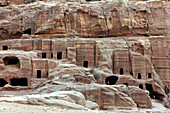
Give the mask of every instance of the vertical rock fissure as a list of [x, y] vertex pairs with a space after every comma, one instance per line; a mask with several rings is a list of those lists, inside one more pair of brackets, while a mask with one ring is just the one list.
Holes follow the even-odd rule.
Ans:
[[107, 36], [109, 37], [109, 30], [107, 22], [107, 18], [105, 14], [104, 7], [101, 7], [103, 12], [104, 19], [105, 23], [105, 27], [107, 32]]

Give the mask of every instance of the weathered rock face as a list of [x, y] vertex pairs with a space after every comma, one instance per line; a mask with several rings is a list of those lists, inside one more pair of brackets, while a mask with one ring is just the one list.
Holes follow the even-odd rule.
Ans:
[[28, 34], [49, 34], [44, 36], [47, 38], [53, 36], [59, 36], [57, 37], [66, 36], [70, 36], [75, 35], [82, 37], [99, 37], [99, 38], [103, 37], [124, 36], [128, 36], [145, 35], [143, 36], [152, 35], [167, 35], [169, 32], [169, 8], [167, 2], [155, 2], [141, 3], [131, 4], [133, 3], [127, 4], [121, 4], [117, 2], [97, 2], [86, 4], [73, 3], [60, 5], [56, 4], [48, 4], [48, 5], [43, 2], [39, 2], [27, 5], [17, 6], [9, 6], [1, 8], [0, 13], [1, 16], [0, 19], [1, 32], [0, 33], [1, 39], [16, 38], [20, 38], [23, 33]]
[[[110, 1], [79, 3], [81, 2], [69, 3], [53, 3], [37, 2], [25, 5], [13, 5], [12, 0], [8, 4], [6, 1], [0, 2], [0, 5], [10, 5], [5, 7], [0, 7], [0, 51], [0, 66], [0, 85], [4, 86], [4, 79], [10, 84], [5, 86], [4, 90], [12, 88], [13, 82], [11, 79], [15, 78], [20, 79], [25, 77], [28, 81], [26, 85], [33, 86], [37, 86], [34, 92], [39, 94], [31, 96], [30, 95], [12, 98], [0, 98], [0, 101], [20, 102], [30, 104], [42, 104], [60, 106], [60, 107], [76, 109], [114, 109], [114, 107], [152, 108], [151, 98], [161, 100], [166, 107], [169, 107], [168, 97], [170, 88], [169, 58], [170, 14], [170, 6], [169, 2], [158, 1], [146, 2], [122, 2]], [[21, 3], [16, 2], [15, 4], [20, 4], [24, 1], [20, 1]], [[14, 39], [12, 40], [5, 40], [7, 39]], [[16, 84], [21, 86], [21, 84]], [[73, 92], [69, 90], [74, 90]]]

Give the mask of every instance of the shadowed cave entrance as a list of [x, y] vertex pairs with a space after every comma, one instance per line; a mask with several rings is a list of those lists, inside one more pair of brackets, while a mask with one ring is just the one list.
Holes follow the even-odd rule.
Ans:
[[150, 84], [146, 83], [145, 86], [146, 86], [146, 90], [147, 90], [151, 93], [149, 94], [151, 98], [156, 99], [163, 100], [164, 96], [165, 95], [158, 94], [157, 92], [153, 91], [153, 89], [152, 84]]
[[24, 32], [24, 34], [32, 35], [31, 34], [31, 29], [26, 29]]
[[108, 85], [112, 85], [116, 84], [116, 83], [118, 79], [118, 77], [116, 76], [110, 76], [105, 79], [105, 83]]
[[11, 80], [10, 78], [10, 82], [12, 86], [28, 86], [28, 83], [27, 78], [12, 78]]
[[5, 80], [3, 79], [0, 79], [0, 87], [3, 87], [7, 84], [9, 83]]
[[143, 85], [141, 83], [139, 86], [140, 89], [143, 89]]
[[130, 70], [130, 75], [133, 76], [133, 72], [131, 71]]
[[16, 57], [7, 57], [3, 58], [3, 61], [5, 65], [17, 65], [15, 66], [20, 67], [20, 63], [18, 58]]

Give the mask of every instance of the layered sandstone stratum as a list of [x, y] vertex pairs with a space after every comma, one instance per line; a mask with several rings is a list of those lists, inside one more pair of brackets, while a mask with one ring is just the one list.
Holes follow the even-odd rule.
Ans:
[[[0, 0], [0, 91], [0, 105], [4, 107], [0, 108], [0, 112], [8, 113], [24, 111], [25, 113], [30, 112], [39, 112], [43, 113], [47, 112], [51, 113], [56, 112], [99, 112], [103, 113], [108, 112], [147, 112], [155, 112], [170, 113], [170, 33], [170, 1], [139, 1], [115, 0], [98, 1], [84, 0], [63, 0], [59, 1], [51, 0]], [[11, 108], [4, 106], [9, 104]], [[55, 110], [59, 108], [63, 108], [60, 110]]]

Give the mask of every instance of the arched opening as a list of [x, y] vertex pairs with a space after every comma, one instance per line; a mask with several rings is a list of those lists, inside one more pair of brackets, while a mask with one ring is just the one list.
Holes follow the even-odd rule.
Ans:
[[61, 60], [62, 58], [62, 52], [57, 52], [57, 59]]
[[144, 55], [144, 47], [145, 46], [141, 45], [141, 43], [134, 43], [132, 46], [133, 51], [141, 54]]
[[137, 47], [136, 52], [141, 54], [144, 55], [144, 52], [142, 48], [138, 48]]
[[3, 46], [3, 50], [8, 50], [8, 46]]
[[29, 28], [30, 29], [26, 29], [24, 32], [24, 34], [26, 34], [31, 35], [32, 33], [31, 34], [31, 29]]
[[3, 58], [4, 65], [13, 65], [17, 67], [20, 67], [20, 63], [18, 58], [17, 57], [9, 56], [11, 57], [7, 57]]
[[138, 73], [138, 79], [141, 79], [141, 73]]
[[143, 85], [141, 83], [139, 86], [140, 89], [143, 89]]
[[148, 78], [152, 78], [151, 73], [148, 73]]
[[10, 82], [12, 86], [28, 86], [28, 83], [27, 78], [12, 78], [11, 80], [10, 78]]
[[130, 75], [134, 76], [133, 75], [133, 72], [131, 71], [130, 70]]
[[41, 70], [37, 70], [37, 78], [41, 78]]
[[116, 83], [118, 79], [118, 77], [116, 76], [110, 76], [105, 79], [105, 83], [108, 85], [112, 85], [116, 84]]
[[7, 84], [9, 83], [5, 80], [3, 79], [0, 79], [0, 87], [3, 87]]
[[42, 58], [46, 58], [46, 53], [42, 53]]
[[84, 61], [83, 63], [83, 67], [86, 67], [87, 69], [88, 65], [88, 61]]
[[123, 75], [123, 68], [120, 68], [120, 75]]

